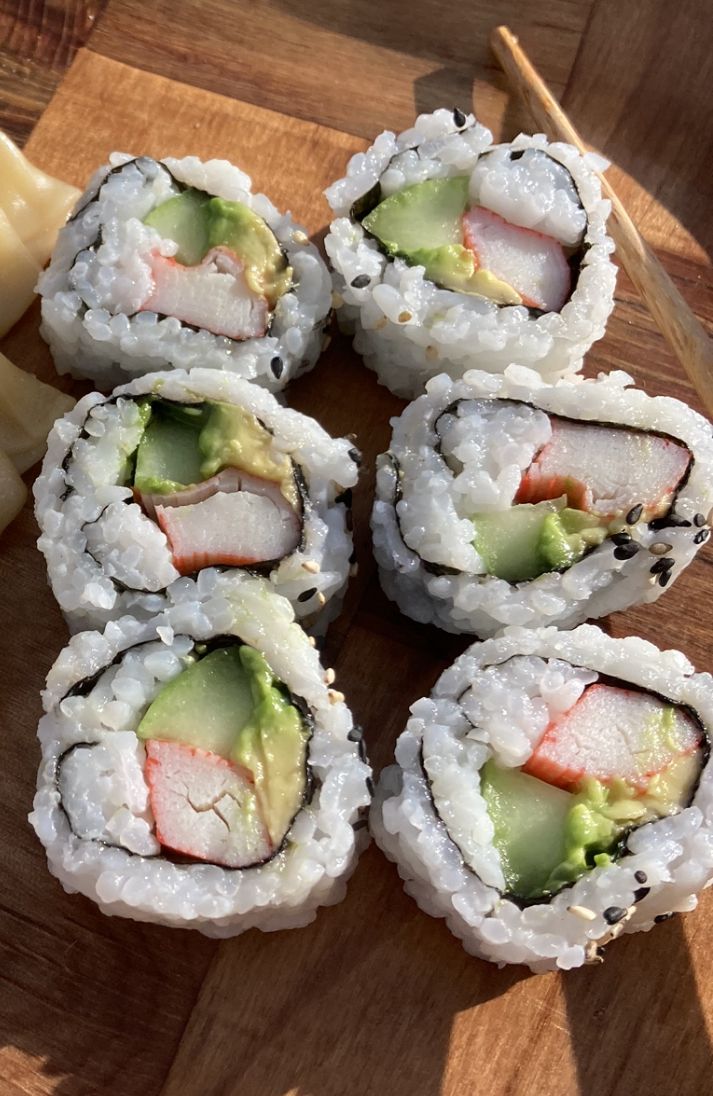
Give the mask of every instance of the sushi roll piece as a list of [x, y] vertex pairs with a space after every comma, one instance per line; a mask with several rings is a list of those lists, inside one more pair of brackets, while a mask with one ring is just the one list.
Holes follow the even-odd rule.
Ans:
[[507, 625], [568, 627], [661, 596], [709, 537], [713, 489], [713, 439], [709, 422], [676, 399], [647, 396], [622, 372], [587, 380], [576, 377], [548, 385], [530, 370], [511, 366], [498, 378], [473, 371], [456, 383], [444, 374], [428, 383], [427, 392], [395, 419], [390, 449], [377, 460], [377, 493], [372, 515], [375, 553], [384, 590], [408, 617], [452, 631], [488, 637]]
[[31, 822], [46, 850], [50, 869], [66, 889], [94, 899], [104, 913], [198, 930], [212, 936], [234, 936], [254, 926], [266, 931], [306, 925], [319, 906], [340, 901], [366, 833], [363, 813], [369, 802], [370, 769], [364, 758], [360, 735], [341, 694], [328, 686], [335, 676], [323, 670], [314, 646], [295, 621], [290, 604], [261, 579], [243, 575], [232, 582], [219, 581], [206, 597], [187, 579], [164, 614], [143, 623], [128, 617], [109, 624], [104, 632], [88, 631], [74, 636], [49, 673], [39, 733], [42, 755]]
[[513, 361], [532, 367], [549, 380], [581, 368], [583, 354], [602, 336], [613, 304], [616, 269], [610, 257], [614, 246], [605, 229], [611, 203], [603, 199], [595, 169], [604, 162], [590, 155], [583, 158], [573, 146], [522, 134], [507, 144], [493, 145], [492, 135], [470, 115], [442, 109], [418, 118], [414, 127], [399, 135], [383, 132], [366, 152], [352, 157], [345, 176], [325, 192], [335, 216], [324, 245], [334, 269], [335, 291], [343, 303], [338, 314], [345, 330], [354, 332], [354, 345], [381, 382], [397, 395], [410, 399], [422, 393], [427, 379], [445, 371], [456, 379], [472, 368], [499, 373]]
[[331, 307], [331, 287], [327, 268], [302, 228], [287, 214], [280, 213], [265, 195], [252, 192], [251, 178], [227, 161], [139, 157], [116, 153], [94, 176], [58, 240], [48, 269], [37, 286], [42, 297], [42, 333], [49, 343], [58, 372], [92, 379], [102, 391], [134, 376], [172, 366], [188, 369], [195, 365], [227, 370], [274, 390], [283, 388], [295, 375], [314, 366], [322, 347], [324, 325]]
[[645, 930], [674, 913], [694, 909], [698, 893], [713, 880], [713, 768], [709, 760], [713, 722], [713, 683], [710, 675], [697, 673], [681, 652], [663, 651], [638, 638], [611, 639], [594, 626], [584, 625], [571, 632], [509, 628], [500, 636], [472, 646], [440, 677], [430, 698], [418, 699], [396, 747], [396, 764], [382, 772], [369, 820], [373, 835], [387, 856], [396, 862], [407, 891], [428, 914], [444, 918], [468, 952], [497, 963], [524, 963], [534, 971], [572, 968], [602, 959], [605, 946], [621, 933]]
[[352, 559], [351, 491], [357, 480], [359, 453], [348, 439], [332, 439], [313, 419], [280, 405], [271, 393], [229, 373], [200, 369], [144, 375], [106, 397], [89, 393], [51, 431], [43, 469], [34, 486], [40, 548], [45, 555], [52, 589], [72, 629], [100, 626], [127, 613], [145, 618], [162, 610], [170, 588], [182, 578], [216, 567], [236, 574], [245, 569], [269, 576], [271, 587], [291, 600], [302, 624], [313, 626], [319, 614], [322, 631], [339, 610]]

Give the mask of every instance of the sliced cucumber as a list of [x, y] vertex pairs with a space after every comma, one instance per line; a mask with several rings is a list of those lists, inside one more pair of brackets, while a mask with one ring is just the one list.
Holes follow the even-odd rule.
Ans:
[[194, 265], [199, 263], [209, 248], [207, 207], [210, 201], [209, 195], [192, 187], [156, 206], [144, 219], [144, 223], [153, 228], [164, 238], [170, 239], [178, 244], [178, 250], [175, 257], [177, 261], [186, 265]]
[[202, 419], [198, 417], [193, 421], [165, 413], [160, 409], [160, 405], [154, 404], [152, 416], [137, 448], [134, 481], [135, 489], [145, 493], [169, 494], [186, 486], [203, 481], [201, 467], [202, 457], [199, 445], [200, 427]]
[[173, 740], [209, 751], [230, 759], [240, 730], [253, 716], [253, 697], [250, 675], [243, 667], [240, 657], [240, 648], [235, 645], [212, 651], [186, 669], [162, 688], [139, 724], [136, 733], [140, 739]]

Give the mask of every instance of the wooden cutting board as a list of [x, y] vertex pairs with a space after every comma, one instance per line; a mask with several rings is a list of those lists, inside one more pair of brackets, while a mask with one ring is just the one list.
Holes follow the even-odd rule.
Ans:
[[[602, 967], [534, 977], [520, 968], [502, 970], [468, 957], [442, 923], [428, 918], [403, 894], [396, 872], [374, 846], [362, 857], [343, 904], [323, 911], [308, 929], [213, 942], [196, 934], [104, 918], [87, 899], [66, 895], [46, 871], [44, 854], [27, 824], [38, 757], [35, 730], [44, 675], [66, 639], [66, 629], [46, 586], [44, 563], [34, 547], [36, 529], [29, 507], [1, 540], [3, 659], [0, 668], [4, 747], [0, 825], [1, 897], [0, 1094], [147, 1096], [479, 1096], [548, 1094], [692, 1096], [711, 1090], [710, 985], [713, 972], [713, 903], [704, 895], [697, 913], [614, 945]], [[80, 186], [113, 148], [136, 153], [228, 157], [250, 173], [256, 184], [321, 238], [330, 214], [321, 192], [365, 143], [361, 138], [163, 79], [82, 50], [28, 141], [27, 152], [40, 166]], [[355, 432], [367, 462], [354, 502], [360, 575], [352, 582], [344, 612], [329, 634], [325, 656], [365, 732], [375, 769], [388, 762], [412, 701], [423, 695], [466, 642], [408, 622], [382, 597], [376, 578], [367, 534], [375, 455], [388, 445], [390, 419], [404, 404], [379, 386], [338, 334], [315, 371], [288, 389], [288, 400], [336, 433]], [[681, 648], [703, 669], [710, 665], [709, 604], [712, 556], [708, 548], [658, 605], [617, 615], [606, 623], [614, 636], [634, 633]], [[624, 278], [609, 333], [590, 356], [589, 372], [625, 365], [648, 390], [697, 402]], [[39, 337], [36, 306], [1, 344], [9, 358], [56, 382], [47, 350]]]

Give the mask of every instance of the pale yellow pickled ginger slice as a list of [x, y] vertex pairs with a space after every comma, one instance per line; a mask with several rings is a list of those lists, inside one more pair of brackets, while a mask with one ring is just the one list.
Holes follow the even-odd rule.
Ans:
[[2, 209], [0, 207], [0, 337], [8, 331], [26, 310], [33, 300], [35, 287], [41, 268], [25, 246]]
[[0, 353], [0, 449], [4, 450], [19, 473], [24, 472], [39, 460], [45, 452], [47, 436], [55, 420], [71, 409], [75, 402], [71, 397], [40, 381], [33, 375], [17, 367]]
[[0, 533], [14, 519], [22, 508], [27, 496], [27, 489], [15, 466], [7, 454], [0, 450]]
[[50, 256], [59, 230], [65, 222], [80, 193], [78, 189], [45, 173], [30, 163], [8, 136], [0, 130], [0, 207], [24, 244], [39, 266], [43, 267]]

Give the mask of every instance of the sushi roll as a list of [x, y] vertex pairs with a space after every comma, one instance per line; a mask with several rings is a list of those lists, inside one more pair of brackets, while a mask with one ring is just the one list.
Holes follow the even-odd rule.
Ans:
[[37, 286], [42, 297], [42, 333], [49, 343], [58, 372], [92, 379], [103, 391], [133, 376], [174, 366], [187, 369], [195, 365], [227, 370], [275, 390], [315, 363], [321, 350], [324, 325], [332, 303], [328, 270], [302, 228], [287, 214], [280, 213], [265, 195], [252, 193], [250, 177], [226, 161], [139, 157], [115, 153], [93, 178], [59, 238], [48, 269]]
[[470, 115], [442, 109], [419, 117], [414, 127], [398, 136], [383, 132], [367, 152], [352, 157], [345, 176], [325, 192], [335, 216], [324, 245], [335, 271], [335, 291], [343, 303], [338, 316], [345, 329], [354, 332], [354, 345], [381, 382], [397, 395], [410, 399], [422, 393], [427, 379], [444, 371], [456, 379], [471, 367], [498, 373], [513, 361], [535, 368], [549, 379], [581, 368], [583, 354], [603, 333], [612, 308], [616, 269], [611, 260], [613, 245], [605, 230], [611, 203], [602, 199], [599, 180], [592, 169], [603, 161], [583, 156], [572, 146], [522, 134], [508, 144], [493, 145], [492, 135]]
[[571, 968], [603, 959], [603, 947], [622, 932], [645, 930], [674, 913], [694, 909], [698, 893], [713, 880], [713, 768], [709, 760], [713, 720], [713, 683], [709, 674], [698, 674], [679, 651], [662, 651], [639, 638], [611, 639], [594, 626], [584, 625], [573, 631], [507, 629], [501, 636], [470, 647], [439, 679], [430, 698], [417, 701], [396, 748], [396, 765], [382, 772], [369, 822], [377, 843], [397, 865], [407, 891], [429, 915], [444, 917], [469, 952], [496, 963], [525, 963], [535, 971]]
[[369, 802], [370, 770], [363, 756], [360, 736], [342, 695], [328, 686], [335, 676], [322, 669], [315, 647], [294, 620], [291, 606], [261, 579], [243, 575], [232, 583], [219, 582], [205, 598], [191, 581], [183, 585], [164, 614], [144, 623], [127, 617], [108, 625], [104, 633], [88, 631], [74, 636], [49, 673], [39, 731], [42, 753], [31, 823], [46, 850], [50, 869], [68, 892], [78, 892], [96, 901], [104, 913], [200, 930], [211, 936], [232, 936], [254, 926], [266, 931], [305, 925], [314, 918], [316, 907], [341, 900], [365, 832], [362, 814]]
[[382, 588], [407, 616], [452, 631], [488, 637], [506, 625], [569, 627], [638, 603], [655, 601], [693, 558], [708, 536], [713, 494], [713, 440], [710, 423], [676, 399], [649, 396], [633, 387], [627, 374], [615, 373], [590, 380], [575, 377], [547, 385], [530, 370], [513, 366], [497, 377], [473, 371], [459, 383], [444, 375], [429, 381], [427, 392], [395, 419], [390, 449], [378, 458], [376, 498], [371, 519]]
[[216, 566], [236, 574], [242, 568], [267, 575], [273, 589], [290, 599], [303, 625], [311, 627], [329, 600], [320, 622], [323, 629], [339, 610], [352, 559], [351, 490], [357, 480], [360, 455], [348, 439], [332, 439], [313, 419], [280, 405], [271, 393], [231, 374], [197, 368], [188, 373], [178, 370], [138, 378], [107, 397], [91, 392], [53, 426], [42, 471], [34, 486], [40, 547], [46, 558], [52, 589], [72, 629], [100, 626], [127, 613], [145, 618], [162, 610], [173, 583]]

